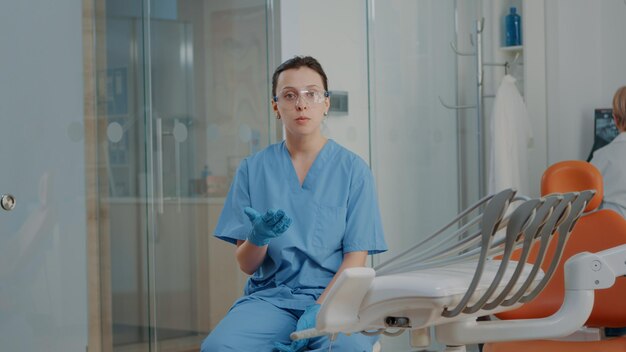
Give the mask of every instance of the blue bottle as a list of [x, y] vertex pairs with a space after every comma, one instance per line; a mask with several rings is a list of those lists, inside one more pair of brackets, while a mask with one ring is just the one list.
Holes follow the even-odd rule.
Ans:
[[515, 7], [511, 7], [510, 12], [505, 18], [505, 46], [516, 46], [521, 45], [521, 17], [518, 15]]
[[211, 173], [207, 165], [206, 164], [201, 172], [201, 179], [206, 179]]

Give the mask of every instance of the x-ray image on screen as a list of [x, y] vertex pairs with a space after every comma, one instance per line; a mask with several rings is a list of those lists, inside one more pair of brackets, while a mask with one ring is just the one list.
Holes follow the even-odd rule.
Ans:
[[612, 109], [595, 109], [594, 124], [594, 143], [591, 151], [587, 161], [590, 161], [593, 156], [593, 153], [598, 149], [610, 143], [619, 133], [614, 121], [612, 113]]

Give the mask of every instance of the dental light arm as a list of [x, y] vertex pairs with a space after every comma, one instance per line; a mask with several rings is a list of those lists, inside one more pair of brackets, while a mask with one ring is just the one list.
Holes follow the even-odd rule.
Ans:
[[[471, 214], [479, 210], [494, 198], [493, 194], [482, 199], [460, 214], [450, 222], [416, 245], [388, 260], [374, 267], [378, 276], [442, 266], [462, 262], [480, 257], [481, 252], [481, 246], [483, 242], [484, 232], [481, 228], [484, 212], [472, 218]], [[503, 253], [506, 239], [495, 236], [491, 247], [488, 251], [489, 257]], [[510, 214], [506, 214], [497, 223], [496, 231], [489, 236], [494, 236], [496, 232], [506, 228], [510, 220]], [[514, 195], [511, 202], [528, 201], [528, 197], [516, 195], [514, 190], [506, 190], [502, 193], [512, 192], [509, 194]], [[458, 228], [452, 232], [447, 231], [453, 229], [455, 224]], [[502, 204], [505, 210], [509, 204]]]
[[[374, 268], [379, 275], [391, 274], [441, 265], [448, 261], [466, 260], [468, 255], [473, 257], [474, 253], [463, 253], [458, 252], [467, 241], [471, 241], [468, 245], [480, 244], [479, 251], [484, 258], [490, 247], [485, 245], [490, 244], [494, 234], [500, 227], [509, 204], [514, 198], [516, 191], [509, 188], [493, 196], [485, 197], [460, 214], [451, 222], [435, 233], [408, 250], [403, 252], [395, 258], [380, 264]], [[460, 229], [451, 234], [444, 234], [444, 231], [459, 223], [474, 210], [479, 209], [482, 205], [486, 209], [475, 218], [469, 220], [467, 224], [461, 225]], [[470, 230], [473, 224], [480, 224], [479, 231], [474, 232], [467, 238], [459, 242], [454, 242], [455, 237], [460, 236]], [[448, 257], [442, 260], [438, 258], [446, 253]], [[430, 253], [436, 253], [434, 261]]]

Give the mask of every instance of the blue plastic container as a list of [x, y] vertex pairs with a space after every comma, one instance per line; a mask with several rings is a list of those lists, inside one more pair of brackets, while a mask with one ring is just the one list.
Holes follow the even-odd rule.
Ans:
[[515, 7], [511, 7], [510, 12], [505, 18], [505, 46], [517, 46], [522, 44], [521, 35], [521, 19], [520, 15], [518, 15]]

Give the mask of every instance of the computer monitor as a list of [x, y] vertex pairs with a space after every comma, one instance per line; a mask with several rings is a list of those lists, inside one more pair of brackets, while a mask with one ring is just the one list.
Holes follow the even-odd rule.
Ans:
[[619, 131], [615, 125], [612, 113], [612, 109], [595, 109], [594, 122], [594, 143], [591, 151], [587, 161], [590, 161], [593, 156], [593, 153], [598, 149], [610, 143], [619, 133]]

